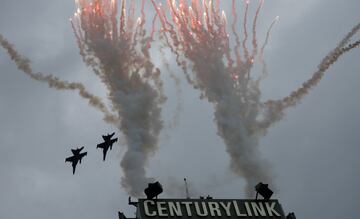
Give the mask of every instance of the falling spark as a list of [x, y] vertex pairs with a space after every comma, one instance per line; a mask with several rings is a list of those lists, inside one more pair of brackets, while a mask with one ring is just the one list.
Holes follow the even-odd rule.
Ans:
[[260, 79], [261, 79], [265, 78], [268, 74], [267, 67], [267, 65], [264, 58], [264, 51], [266, 46], [267, 46], [270, 36], [271, 31], [274, 26], [279, 19], [279, 15], [278, 17], [277, 15], [271, 24], [267, 31], [266, 37], [263, 45], [260, 50], [259, 60], [262, 66], [262, 74]]
[[[244, 38], [240, 45], [240, 34], [236, 31], [237, 15], [234, 0], [232, 4], [232, 12], [234, 19], [231, 26], [235, 44], [234, 55], [231, 54], [230, 36], [227, 32], [227, 24], [224, 13], [220, 10], [218, 2], [212, 5], [212, 9], [208, 10], [209, 1], [204, 0], [201, 7], [196, 0], [192, 0], [189, 8], [180, 5], [187, 5], [188, 0], [178, 0], [179, 6], [173, 1], [167, 0], [169, 14], [157, 9], [158, 16], [161, 22], [165, 44], [175, 53], [177, 62], [183, 69], [188, 79], [190, 76], [186, 67], [191, 64], [193, 72], [192, 80], [188, 80], [195, 88], [201, 90], [201, 95], [214, 105], [215, 110], [214, 114], [218, 134], [224, 139], [226, 150], [230, 156], [230, 167], [234, 173], [245, 178], [246, 182], [246, 193], [251, 198], [253, 194], [253, 186], [260, 181], [272, 183], [272, 174], [268, 163], [261, 155], [259, 149], [259, 138], [265, 134], [270, 125], [282, 118], [284, 109], [297, 104], [321, 78], [324, 72], [343, 54], [358, 46], [358, 41], [343, 48], [352, 35], [348, 34], [346, 40], [323, 61], [314, 77], [304, 84], [301, 88], [282, 100], [276, 101], [261, 102], [261, 92], [259, 86], [259, 80], [254, 80], [250, 74], [254, 63], [255, 57], [259, 57], [263, 67], [263, 72], [267, 72], [264, 57], [264, 50], [268, 42], [271, 30], [278, 19], [277, 16], [268, 29], [265, 41], [258, 55], [256, 32], [256, 24], [263, 2], [261, 1], [256, 12], [253, 23], [253, 29], [252, 52], [250, 53], [247, 47], [248, 32], [247, 23], [250, 1], [246, 1], [243, 27]], [[244, 53], [244, 59], [240, 54], [240, 47]], [[199, 14], [204, 14], [204, 19], [199, 19]], [[153, 6], [157, 7], [155, 0], [152, 0]], [[354, 34], [358, 30], [352, 30]]]
[[160, 115], [161, 111], [160, 105], [164, 102], [165, 98], [162, 93], [162, 83], [160, 79], [160, 72], [151, 61], [149, 51], [153, 33], [149, 37], [144, 29], [145, 19], [144, 6], [145, 0], [141, 1], [141, 14], [139, 18], [135, 19], [135, 1], [130, 1], [128, 8], [125, 0], [121, 1], [119, 22], [117, 18], [117, 0], [78, 0], [80, 13], [74, 16], [72, 25], [83, 60], [90, 66], [108, 88], [109, 95], [113, 108], [121, 119], [118, 127], [123, 133], [127, 143], [127, 150], [121, 162], [124, 175], [122, 179], [122, 184], [129, 194], [136, 197], [141, 196], [143, 190], [150, 179], [146, 177], [146, 172], [145, 168], [151, 154], [155, 152], [157, 148], [158, 137], [163, 125]]

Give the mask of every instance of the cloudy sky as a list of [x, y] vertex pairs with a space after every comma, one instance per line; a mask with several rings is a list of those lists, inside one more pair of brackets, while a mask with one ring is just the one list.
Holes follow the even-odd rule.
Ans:
[[[126, 148], [122, 140], [109, 154], [106, 162], [101, 162], [102, 154], [95, 147], [101, 140], [101, 134], [117, 131], [116, 127], [103, 122], [102, 115], [72, 91], [59, 92], [50, 89], [44, 84], [33, 81], [16, 68], [4, 51], [0, 50], [0, 218], [12, 219], [19, 218], [116, 218], [117, 210], [125, 211], [128, 216], [133, 216], [134, 208], [127, 205], [127, 195], [120, 185], [121, 171], [119, 163]], [[358, 158], [360, 137], [360, 104], [358, 83], [360, 79], [360, 49], [344, 55], [327, 73], [323, 80], [300, 105], [287, 111], [285, 119], [272, 127], [267, 135], [261, 139], [261, 153], [271, 163], [278, 192], [274, 197], [280, 200], [286, 212], [294, 211], [299, 218], [357, 218], [360, 190], [360, 162]], [[270, 74], [261, 86], [263, 100], [283, 97], [309, 78], [319, 62], [360, 19], [360, 2], [356, 0], [267, 0], [258, 22], [258, 33], [260, 40], [264, 39], [267, 28], [275, 16], [280, 15], [280, 20], [273, 30], [271, 40], [265, 52]], [[174, 83], [164, 70], [163, 78], [168, 99], [163, 108], [164, 129], [160, 137], [158, 153], [151, 159], [147, 174], [158, 179], [169, 187], [178, 187], [183, 177], [187, 177], [191, 184], [190, 191], [220, 198], [244, 198], [244, 180], [234, 176], [229, 169], [229, 159], [222, 139], [216, 135], [216, 128], [213, 122], [213, 108], [208, 102], [199, 99], [199, 93], [182, 80], [182, 109], [178, 126], [170, 128], [177, 102]], [[94, 93], [106, 99], [106, 88], [82, 61], [68, 19], [76, 9], [72, 0], [0, 0], [0, 32], [12, 42], [20, 52], [31, 59], [35, 70], [56, 75], [64, 79], [82, 82]], [[70, 165], [64, 163], [65, 157], [71, 155], [70, 148], [85, 146], [89, 154], [77, 168], [77, 173], [73, 177]], [[160, 58], [155, 54], [154, 61], [159, 67], [163, 67]], [[175, 197], [184, 196], [185, 191], [181, 194], [169, 192], [166, 196]], [[173, 64], [174, 71], [182, 78], [182, 72]], [[251, 12], [255, 10], [258, 1], [252, 1]], [[224, 7], [231, 2], [223, 0]], [[173, 57], [169, 56], [169, 62], [174, 63]]]

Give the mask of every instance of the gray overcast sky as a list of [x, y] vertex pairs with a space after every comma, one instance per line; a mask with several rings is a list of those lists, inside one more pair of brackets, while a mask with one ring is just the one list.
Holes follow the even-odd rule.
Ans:
[[[104, 123], [100, 113], [87, 105], [86, 101], [71, 92], [60, 92], [49, 89], [45, 84], [33, 81], [17, 69], [2, 49], [0, 50], [0, 218], [8, 219], [23, 218], [116, 218], [116, 211], [121, 210], [132, 216], [134, 209], [127, 205], [127, 195], [120, 186], [121, 169], [119, 163], [125, 147], [120, 143], [111, 151], [106, 162], [101, 162], [101, 152], [94, 148], [100, 142], [101, 135], [118, 129]], [[271, 129], [261, 141], [262, 155], [271, 162], [279, 191], [276, 195], [286, 212], [294, 211], [299, 218], [357, 218], [360, 192], [360, 162], [358, 158], [360, 137], [360, 105], [358, 84], [360, 77], [360, 49], [344, 55], [327, 73], [323, 80], [298, 107], [288, 110], [286, 118]], [[278, 98], [286, 95], [310, 77], [319, 62], [360, 19], [360, 1], [356, 0], [266, 0], [258, 25], [258, 37], [263, 40], [267, 27], [275, 16], [280, 15], [280, 21], [273, 30], [271, 40], [265, 52], [270, 74], [261, 86], [263, 99]], [[216, 134], [216, 128], [213, 122], [213, 109], [209, 103], [199, 99], [199, 93], [182, 80], [182, 91], [183, 106], [178, 127], [164, 128], [160, 138], [159, 151], [151, 160], [147, 173], [170, 186], [178, 186], [176, 182], [187, 176], [191, 184], [190, 190], [220, 198], [244, 198], [243, 180], [232, 175], [228, 167], [229, 161], [223, 142]], [[81, 60], [68, 18], [76, 11], [72, 0], [0, 0], [0, 32], [16, 45], [17, 49], [31, 59], [35, 70], [56, 75], [64, 79], [83, 82], [90, 90], [106, 99], [106, 89]], [[173, 83], [164, 71], [165, 90], [168, 100], [163, 107], [163, 117], [166, 124], [170, 123], [176, 104], [176, 95]], [[85, 145], [89, 154], [77, 168], [76, 176], [71, 174], [71, 166], [63, 162], [70, 153], [70, 148]], [[258, 1], [253, 1], [251, 10], [253, 14]], [[155, 62], [161, 66], [161, 60], [155, 55]], [[176, 198], [184, 194], [167, 194]], [[179, 76], [183, 75], [173, 64]], [[173, 57], [169, 56], [169, 62], [174, 63]], [[224, 6], [231, 1], [223, 1]], [[359, 33], [354, 39], [360, 39]]]

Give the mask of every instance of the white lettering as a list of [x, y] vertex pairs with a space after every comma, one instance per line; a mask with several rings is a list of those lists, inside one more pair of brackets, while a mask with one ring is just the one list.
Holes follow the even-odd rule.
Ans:
[[145, 202], [144, 200], [144, 207], [145, 215], [151, 217], [152, 217], [156, 216], [156, 212], [154, 211], [151, 213], [150, 214], [148, 204], [150, 204], [154, 205], [154, 201], [150, 200], [146, 200]]
[[155, 204], [157, 204], [158, 216], [163, 217], [167, 217], [168, 215], [166, 211], [167, 209], [165, 205], [167, 203], [163, 202], [159, 202], [159, 201]]
[[192, 203], [193, 202], [182, 202], [183, 205], [185, 205], [187, 213], [187, 216], [192, 216], [192, 214], [190, 206]]
[[269, 216], [274, 216], [274, 215], [278, 217], [280, 217], [280, 215], [274, 208], [276, 203], [274, 202], [271, 203], [271, 207], [268, 202], [265, 203]]
[[254, 212], [255, 216], [266, 216], [266, 212], [262, 203], [261, 202], [257, 203], [259, 202], [251, 202], [251, 205]]
[[[219, 203], [215, 202], [208, 202], [210, 214], [211, 216], [217, 216], [221, 217], [221, 212], [219, 208], [219, 206], [220, 208]], [[216, 215], [215, 214], [216, 212]]]
[[206, 203], [205, 202], [201, 202], [203, 211], [202, 213], [199, 206], [199, 203], [197, 202], [194, 203], [196, 211], [196, 212], [199, 217], [203, 217], [208, 216], [208, 211], [206, 207]]
[[252, 213], [248, 202], [245, 202], [245, 205], [248, 216], [252, 216]]
[[231, 203], [229, 202], [226, 203], [226, 206], [224, 202], [220, 202], [220, 204], [226, 212], [226, 214], [229, 218], [231, 216], [230, 209]]
[[158, 217], [161, 218], [170, 218], [195, 217], [204, 219], [207, 217], [225, 217], [229, 218], [234, 217], [240, 218], [261, 217], [281, 217], [282, 214], [281, 207], [278, 207], [276, 201], [264, 201], [226, 200], [201, 200], [197, 201], [189, 200], [168, 201], [164, 200], [144, 200], [143, 205], [144, 216], [150, 218]]
[[234, 204], [235, 211], [238, 217], [245, 217], [248, 215], [246, 214], [241, 213], [238, 205], [237, 201], [233, 201], [233, 206]]
[[169, 208], [170, 216], [174, 217], [175, 216], [180, 217], [184, 216], [182, 214], [181, 207], [179, 202], [176, 202], [176, 206], [174, 202], [169, 202], [168, 204]]

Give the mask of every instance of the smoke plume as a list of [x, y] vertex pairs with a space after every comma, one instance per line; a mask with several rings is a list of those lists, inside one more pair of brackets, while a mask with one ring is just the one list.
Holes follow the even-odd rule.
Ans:
[[[320, 81], [327, 70], [343, 55], [360, 45], [360, 41], [349, 43], [351, 39], [360, 29], [360, 23], [355, 26], [321, 62], [312, 77], [289, 95], [279, 100], [261, 101], [260, 78], [255, 78], [251, 73], [257, 57], [261, 62], [263, 76], [267, 74], [264, 52], [270, 37], [270, 32], [276, 22], [277, 18], [270, 25], [265, 40], [259, 52], [256, 32], [257, 21], [263, 5], [261, 0], [256, 12], [252, 24], [251, 50], [248, 49], [248, 31], [249, 1], [245, 1], [245, 11], [242, 24], [243, 40], [237, 30], [237, 13], [235, 0], [231, 1], [233, 18], [230, 35], [227, 30], [228, 23], [225, 12], [220, 9], [220, 0], [178, 0], [167, 0], [167, 5], [156, 4], [155, 0], [151, 0], [156, 12], [150, 33], [145, 32], [145, 15], [144, 10], [145, 0], [141, 0], [141, 10], [136, 20], [135, 0], [126, 6], [126, 0], [76, 0], [78, 9], [71, 21], [80, 53], [84, 61], [94, 72], [106, 86], [114, 115], [99, 98], [89, 93], [81, 83], [63, 81], [52, 75], [46, 75], [33, 71], [27, 58], [19, 54], [4, 37], [0, 34], [0, 44], [7, 52], [18, 68], [35, 80], [47, 83], [52, 88], [59, 90], [73, 90], [78, 92], [80, 96], [88, 100], [90, 105], [100, 110], [104, 115], [105, 121], [116, 125], [124, 135], [127, 145], [127, 150], [121, 161], [123, 172], [122, 185], [131, 196], [142, 197], [142, 191], [152, 179], [146, 176], [146, 166], [151, 155], [156, 152], [160, 132], [163, 126], [161, 118], [161, 105], [165, 100], [159, 69], [154, 66], [149, 53], [155, 32], [156, 15], [161, 23], [160, 37], [165, 45], [175, 54], [177, 64], [182, 68], [189, 83], [201, 92], [201, 97], [214, 105], [214, 121], [217, 127], [217, 133], [223, 140], [230, 158], [230, 168], [238, 176], [244, 177], [246, 184], [246, 193], [250, 198], [253, 194], [253, 186], [259, 182], [272, 183], [273, 178], [268, 161], [262, 157], [259, 145], [260, 137], [264, 136], [271, 125], [283, 118], [286, 109], [297, 105]], [[119, 14], [118, 9], [119, 1], [121, 3]]]
[[83, 84], [65, 81], [62, 81], [58, 78], [52, 75], [45, 75], [41, 73], [37, 72], [33, 72], [30, 64], [30, 60], [17, 52], [13, 45], [10, 44], [7, 39], [0, 34], [0, 42], [1, 46], [5, 49], [10, 57], [15, 63], [17, 65], [18, 69], [22, 71], [33, 79], [37, 81], [43, 82], [47, 83], [49, 87], [58, 90], [71, 90], [78, 91], [79, 95], [84, 98], [88, 100], [89, 104], [94, 107], [101, 111], [104, 115], [104, 121], [111, 123], [118, 123], [118, 118], [109, 111], [106, 106], [101, 100], [100, 98], [92, 94], [86, 90]]
[[[258, 56], [258, 47], [256, 33], [256, 24], [263, 2], [261, 0], [254, 16], [252, 31], [252, 52], [247, 47], [248, 32], [247, 27], [248, 10], [250, 1], [245, 1], [245, 12], [242, 25], [244, 38], [241, 43], [240, 34], [236, 31], [237, 15], [234, 0], [232, 4], [232, 12], [234, 19], [231, 26], [235, 45], [231, 46], [230, 35], [227, 31], [227, 21], [225, 12], [220, 10], [220, 1], [209, 1], [205, 0], [200, 3], [196, 0], [189, 1], [185, 0], [175, 1], [168, 0], [167, 8], [151, 0], [160, 19], [163, 30], [163, 42], [175, 53], [177, 62], [183, 69], [192, 86], [201, 91], [201, 97], [206, 99], [213, 104], [215, 110], [214, 115], [218, 135], [224, 140], [230, 159], [231, 170], [237, 175], [245, 178], [246, 184], [246, 193], [250, 198], [253, 194], [254, 186], [259, 182], [273, 183], [272, 174], [268, 163], [261, 155], [259, 148], [259, 140], [261, 136], [265, 135], [267, 130], [275, 121], [279, 121], [283, 115], [283, 109], [290, 106], [294, 106], [321, 78], [324, 72], [344, 53], [358, 46], [359, 42], [343, 47], [356, 32], [358, 27], [352, 30], [333, 52], [326, 57], [312, 79], [304, 83], [303, 87], [282, 100], [276, 101], [261, 102], [261, 92], [259, 88], [259, 81], [250, 74], [256, 58], [259, 56], [263, 74], [266, 74], [266, 65], [264, 59], [264, 51], [270, 36], [270, 32], [278, 18], [274, 20], [270, 26], [264, 43]], [[187, 69], [191, 64], [193, 73], [192, 78]], [[170, 18], [165, 11], [169, 11]]]
[[360, 29], [360, 23], [353, 27], [351, 31], [347, 34], [332, 51], [330, 51], [320, 63], [310, 79], [304, 82], [301, 87], [295, 90], [289, 95], [279, 100], [270, 100], [265, 103], [267, 110], [266, 108], [267, 117], [268, 119], [263, 121], [262, 128], [266, 129], [275, 122], [280, 120], [283, 116], [285, 109], [295, 106], [300, 103], [303, 98], [309, 93], [311, 89], [315, 87], [320, 81], [323, 77], [325, 73], [341, 56], [355, 48], [359, 47], [360, 43], [360, 40], [356, 41], [353, 43], [348, 43], [351, 39]]
[[[161, 110], [160, 106], [165, 100], [162, 91], [162, 83], [160, 79], [160, 70], [155, 67], [150, 58], [149, 52], [154, 30], [147, 34], [144, 28], [145, 20], [144, 6], [145, 0], [141, 1], [140, 17], [135, 21], [135, 1], [131, 1], [128, 8], [125, 0], [78, 0], [78, 11], [72, 19], [72, 26], [79, 46], [80, 52], [86, 64], [91, 67], [107, 87], [109, 92], [108, 96], [112, 103], [113, 109], [121, 120], [117, 125], [124, 135], [127, 145], [127, 150], [124, 155], [121, 164], [124, 175], [122, 179], [122, 185], [130, 195], [137, 197], [142, 196], [143, 190], [151, 179], [146, 176], [146, 167], [150, 155], [154, 154], [157, 148], [159, 133], [163, 126], [160, 116]], [[121, 2], [120, 9], [120, 18], [117, 20], [118, 8], [118, 2]]]

